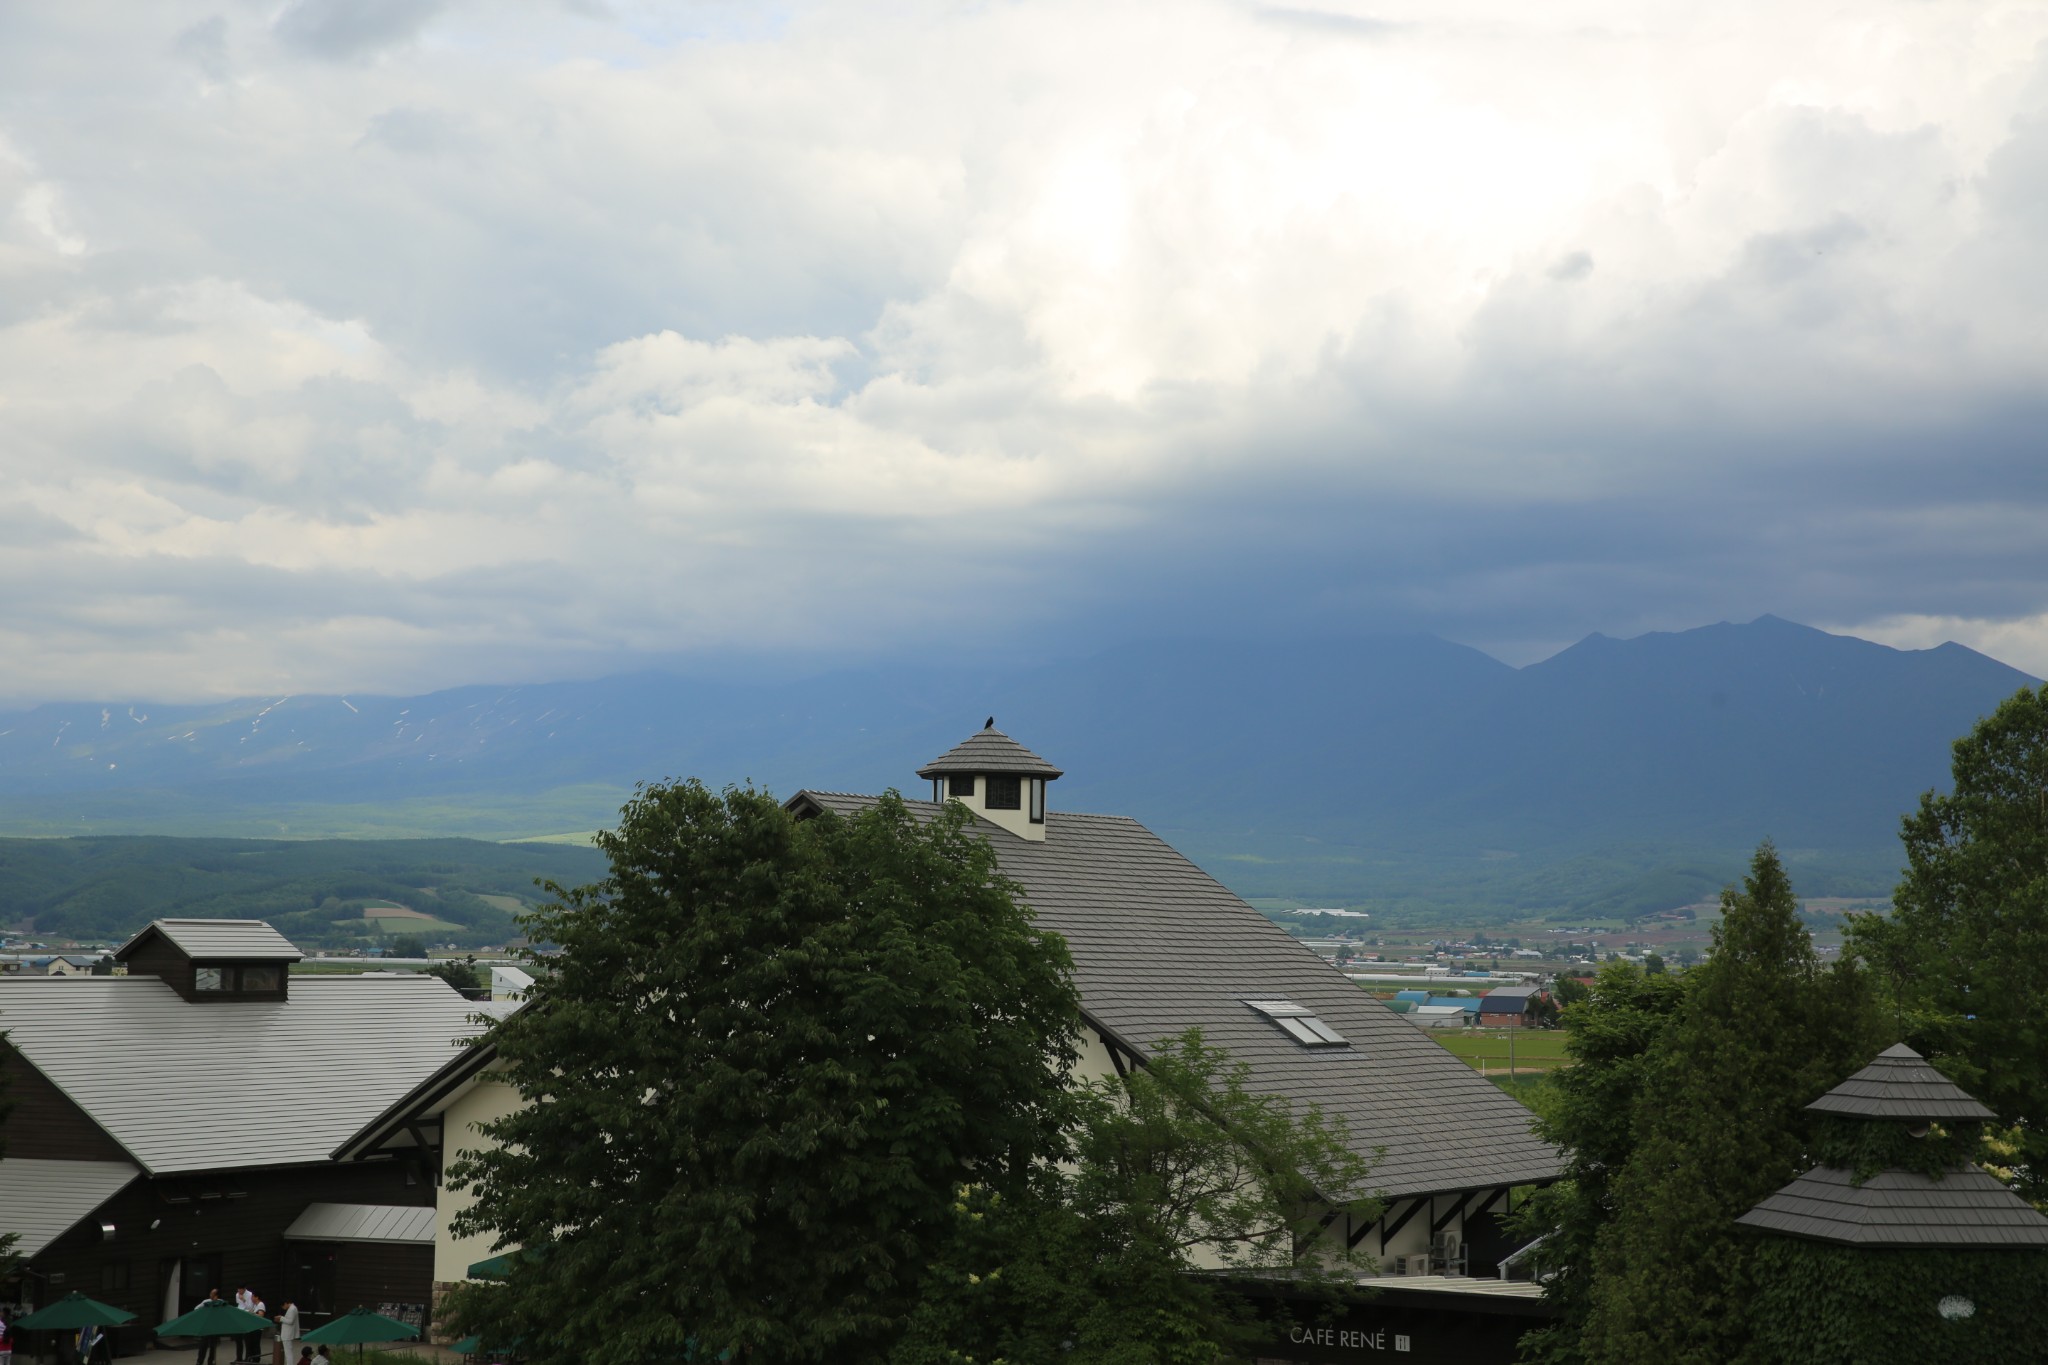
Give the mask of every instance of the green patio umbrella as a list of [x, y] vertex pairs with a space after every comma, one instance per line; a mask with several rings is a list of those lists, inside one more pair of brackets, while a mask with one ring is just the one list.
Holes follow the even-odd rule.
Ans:
[[418, 1338], [419, 1330], [412, 1326], [373, 1312], [360, 1306], [316, 1329], [302, 1335], [300, 1340], [305, 1343], [334, 1345], [351, 1344], [361, 1345]]
[[267, 1318], [241, 1310], [225, 1300], [209, 1300], [190, 1312], [159, 1325], [155, 1330], [158, 1336], [208, 1337], [237, 1336], [266, 1329], [271, 1324]]
[[76, 1330], [90, 1326], [108, 1326], [124, 1324], [133, 1320], [136, 1315], [90, 1298], [74, 1290], [61, 1299], [17, 1320], [14, 1326], [29, 1330]]
[[[449, 1344], [447, 1349], [458, 1354], [466, 1355], [479, 1352], [483, 1339], [481, 1334], [475, 1334]], [[523, 1344], [524, 1336], [516, 1336], [508, 1343], [501, 1343], [499, 1347], [489, 1348], [487, 1354], [504, 1354]]]

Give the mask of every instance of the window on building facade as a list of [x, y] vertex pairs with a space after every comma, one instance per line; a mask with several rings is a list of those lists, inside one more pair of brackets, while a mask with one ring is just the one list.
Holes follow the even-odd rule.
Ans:
[[201, 992], [220, 992], [229, 989], [227, 978], [227, 969], [216, 966], [200, 966], [195, 969], [194, 989]]
[[949, 795], [956, 797], [972, 797], [975, 793], [975, 777], [971, 775], [962, 775], [956, 774], [949, 777]]
[[1030, 784], [1030, 805], [1029, 820], [1033, 823], [1041, 824], [1045, 822], [1046, 810], [1045, 802], [1046, 794], [1046, 782], [1041, 779], [1033, 779]]
[[1285, 999], [1250, 999], [1243, 1002], [1249, 1007], [1268, 1018], [1296, 1041], [1308, 1047], [1348, 1047], [1348, 1041], [1314, 1014], [1312, 1010]]
[[251, 966], [242, 968], [240, 972], [240, 990], [245, 993], [256, 992], [275, 992], [281, 988], [280, 968], [273, 966]]
[[1021, 779], [1015, 776], [990, 775], [987, 780], [985, 807], [989, 809], [1016, 810], [1022, 807], [1021, 788]]

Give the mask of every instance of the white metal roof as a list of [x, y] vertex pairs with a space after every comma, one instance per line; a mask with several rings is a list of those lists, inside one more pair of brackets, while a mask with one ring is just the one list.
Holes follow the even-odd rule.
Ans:
[[153, 930], [160, 933], [189, 957], [201, 960], [264, 960], [299, 961], [303, 956], [294, 945], [266, 922], [258, 920], [188, 919], [168, 918], [155, 920], [123, 945], [116, 955], [121, 957]]
[[154, 977], [0, 978], [0, 1027], [23, 1057], [85, 1111], [151, 1174], [323, 1162], [338, 1145], [455, 1054], [461, 1039], [476, 1031], [473, 1005], [437, 977], [295, 976], [289, 1001], [187, 1002]]
[[436, 1212], [433, 1207], [380, 1206], [314, 1202], [282, 1234], [289, 1240], [403, 1243], [431, 1245], [435, 1240]]
[[123, 1189], [141, 1173], [136, 1166], [123, 1162], [70, 1161], [38, 1159], [0, 1159], [0, 1234], [17, 1234], [21, 1239], [13, 1250], [24, 1257], [36, 1255]]

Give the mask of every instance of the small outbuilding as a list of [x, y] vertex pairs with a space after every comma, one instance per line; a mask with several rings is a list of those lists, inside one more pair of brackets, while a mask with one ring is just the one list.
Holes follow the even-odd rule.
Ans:
[[1532, 1003], [1540, 993], [1538, 988], [1526, 986], [1497, 988], [1481, 998], [1477, 1008], [1480, 1024], [1491, 1027], [1520, 1027], [1526, 1024]]
[[1757, 1343], [1765, 1358], [1827, 1364], [1910, 1358], [1919, 1362], [1969, 1362], [2008, 1358], [2021, 1343], [2039, 1343], [2043, 1303], [2048, 1303], [2048, 1219], [1968, 1158], [1993, 1112], [1901, 1043], [1807, 1107], [1822, 1118], [1817, 1145], [1820, 1162], [1736, 1220], [1763, 1236], [1755, 1312]]

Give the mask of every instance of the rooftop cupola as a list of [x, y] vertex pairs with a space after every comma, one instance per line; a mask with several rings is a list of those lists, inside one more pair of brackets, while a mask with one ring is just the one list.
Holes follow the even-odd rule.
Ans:
[[1046, 784], [1062, 776], [1062, 771], [997, 729], [991, 716], [984, 728], [918, 770], [918, 776], [931, 780], [933, 801], [954, 800], [1018, 837], [1041, 842], [1046, 836]]

